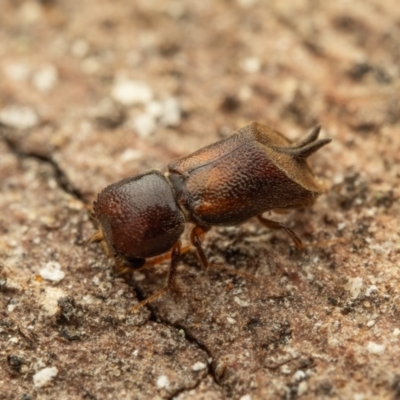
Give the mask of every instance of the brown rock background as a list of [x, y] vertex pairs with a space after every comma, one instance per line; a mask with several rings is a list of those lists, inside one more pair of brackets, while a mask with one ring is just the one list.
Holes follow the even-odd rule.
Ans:
[[[400, 8], [396, 0], [322, 1], [205, 0], [197, 2], [140, 0], [136, 1], [0, 0], [0, 399], [285, 399], [400, 399], [399, 219], [400, 101]], [[312, 208], [276, 218], [289, 224], [307, 243], [320, 243], [299, 253], [283, 233], [264, 230], [255, 220], [238, 227], [212, 229], [203, 243], [214, 267], [204, 272], [191, 252], [184, 257], [179, 270], [182, 297], [166, 295], [134, 315], [129, 309], [164, 285], [168, 263], [134, 275], [129, 283], [116, 274], [98, 245], [82, 246], [95, 229], [86, 209], [105, 185], [150, 168], [164, 169], [169, 161], [225, 137], [252, 119], [268, 124], [295, 140], [319, 122], [323, 126], [322, 136], [334, 138], [332, 143], [311, 158], [314, 170], [331, 188]]]

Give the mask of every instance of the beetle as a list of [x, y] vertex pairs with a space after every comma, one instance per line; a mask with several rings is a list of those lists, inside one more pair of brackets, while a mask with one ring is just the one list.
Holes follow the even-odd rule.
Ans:
[[102, 241], [106, 253], [114, 258], [116, 268], [121, 272], [131, 269], [138, 269], [171, 258], [166, 287], [141, 303], [147, 303], [168, 289], [175, 289], [174, 280], [180, 255], [191, 246], [182, 248], [180, 239], [187, 221], [194, 224], [189, 241], [195, 248], [202, 265], [207, 268], [208, 262], [201, 244], [202, 237], [213, 226], [227, 226], [240, 224], [255, 216], [267, 228], [284, 230], [291, 238], [298, 249], [304, 247], [301, 240], [291, 229], [280, 223], [261, 216], [266, 211], [286, 212], [295, 209], [311, 206], [324, 189], [314, 176], [307, 161], [309, 156], [332, 140], [319, 138], [320, 126], [315, 127], [305, 139], [294, 144], [278, 132], [257, 122], [252, 122], [229, 137], [201, 149], [187, 156], [171, 162], [165, 175], [157, 170], [151, 170], [122, 180], [108, 186], [99, 194], [93, 206], [94, 216], [100, 227], [90, 241]]

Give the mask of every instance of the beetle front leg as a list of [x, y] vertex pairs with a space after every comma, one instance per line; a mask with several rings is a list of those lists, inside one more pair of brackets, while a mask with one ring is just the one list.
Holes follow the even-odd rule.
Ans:
[[151, 296], [137, 304], [135, 307], [131, 308], [131, 312], [135, 313], [144, 306], [150, 303], [163, 295], [166, 291], [171, 290], [177, 293], [177, 289], [175, 281], [176, 273], [181, 254], [181, 242], [182, 241], [178, 240], [173, 247], [171, 251], [171, 261], [166, 286]]
[[256, 217], [258, 218], [258, 220], [266, 227], [270, 229], [281, 229], [283, 230], [290, 236], [294, 243], [297, 249], [303, 249], [304, 245], [301, 239], [289, 228], [284, 225], [284, 224], [264, 218], [264, 217], [260, 215]]
[[199, 258], [203, 267], [206, 268], [208, 267], [208, 261], [203, 249], [201, 245], [201, 239], [208, 230], [209, 232], [210, 228], [209, 227], [195, 226], [192, 230], [190, 236], [190, 240], [192, 244], [196, 249]]

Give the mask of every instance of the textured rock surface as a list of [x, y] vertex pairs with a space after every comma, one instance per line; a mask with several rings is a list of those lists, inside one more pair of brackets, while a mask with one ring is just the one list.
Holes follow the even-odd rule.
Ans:
[[[400, 209], [400, 10], [396, 0], [342, 1], [269, 1], [255, 0], [186, 2], [182, 1], [16, 1], [0, 0], [0, 369], [0, 399], [245, 399], [395, 399], [400, 397], [399, 221]], [[129, 283], [116, 274], [98, 245], [82, 246], [94, 229], [87, 210], [98, 192], [107, 184], [150, 168], [164, 169], [168, 162], [224, 137], [252, 119], [274, 126], [293, 140], [321, 122], [324, 136], [334, 141], [311, 159], [314, 169], [332, 188], [310, 209], [279, 217], [312, 246], [299, 253], [284, 234], [265, 230], [253, 220], [239, 227], [212, 229], [203, 243], [213, 266], [204, 272], [191, 252], [184, 257], [178, 272], [182, 296], [166, 295], [134, 315], [128, 310], [140, 300], [164, 286], [167, 264], [135, 274]]]

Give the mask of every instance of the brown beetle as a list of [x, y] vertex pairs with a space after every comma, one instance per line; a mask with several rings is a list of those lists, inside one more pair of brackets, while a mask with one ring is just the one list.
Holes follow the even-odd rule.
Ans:
[[150, 260], [145, 260], [170, 251], [171, 261], [167, 286], [160, 292], [145, 301], [146, 303], [173, 286], [178, 261], [182, 252], [180, 239], [186, 221], [195, 224], [189, 238], [205, 268], [209, 264], [201, 245], [201, 236], [213, 226], [223, 226], [236, 225], [256, 216], [263, 225], [272, 229], [282, 229], [289, 234], [297, 248], [303, 248], [301, 239], [291, 230], [282, 224], [262, 217], [263, 213], [270, 210], [280, 212], [311, 206], [315, 200], [324, 190], [316, 180], [307, 162], [309, 156], [328, 143], [330, 139], [318, 139], [320, 125], [313, 129], [309, 136], [299, 143], [293, 144], [281, 134], [254, 121], [227, 138], [170, 163], [166, 174], [153, 170], [120, 181], [105, 188], [94, 203], [94, 215], [101, 229], [92, 237], [92, 241], [103, 241], [107, 253], [115, 259], [117, 268], [121, 271], [128, 267], [138, 269], [148, 264], [152, 265], [170, 256], [163, 256]]

